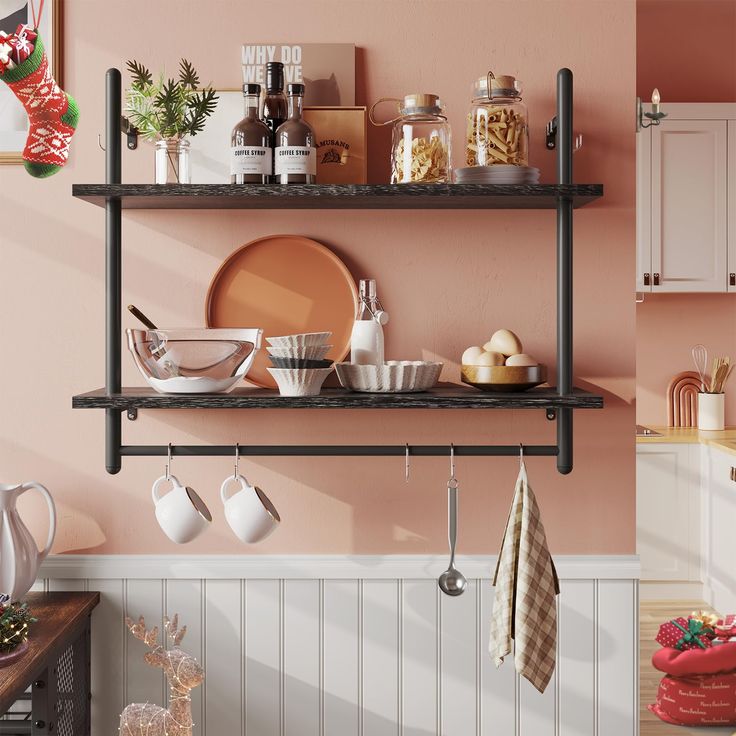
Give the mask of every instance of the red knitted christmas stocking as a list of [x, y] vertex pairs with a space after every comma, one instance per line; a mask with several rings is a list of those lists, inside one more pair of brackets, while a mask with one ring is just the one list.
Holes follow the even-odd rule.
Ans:
[[34, 49], [30, 56], [12, 69], [7, 69], [0, 75], [23, 105], [28, 115], [30, 128], [23, 154], [25, 168], [33, 177], [48, 177], [59, 171], [65, 164], [68, 158], [70, 141], [79, 120], [79, 111], [75, 100], [60, 89], [50, 72], [47, 57], [40, 36], [36, 36]]

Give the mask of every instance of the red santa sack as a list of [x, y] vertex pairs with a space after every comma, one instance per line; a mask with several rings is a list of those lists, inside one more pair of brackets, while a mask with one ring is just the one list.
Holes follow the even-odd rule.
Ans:
[[666, 673], [660, 683], [655, 703], [647, 707], [663, 721], [677, 725], [736, 726], [736, 643], [728, 643], [705, 649], [691, 649], [682, 651], [672, 648], [664, 648], [653, 654], [652, 663], [655, 668]]

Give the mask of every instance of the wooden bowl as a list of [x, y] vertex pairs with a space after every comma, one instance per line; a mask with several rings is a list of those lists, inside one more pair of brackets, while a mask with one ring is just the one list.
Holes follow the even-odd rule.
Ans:
[[505, 392], [521, 392], [537, 386], [546, 381], [546, 366], [542, 365], [530, 366], [482, 366], [462, 365], [461, 370], [462, 382], [484, 391]]

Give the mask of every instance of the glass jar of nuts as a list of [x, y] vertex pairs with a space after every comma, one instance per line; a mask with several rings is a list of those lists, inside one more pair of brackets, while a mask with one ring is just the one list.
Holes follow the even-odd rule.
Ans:
[[528, 166], [528, 114], [526, 106], [522, 101], [520, 83], [512, 76], [495, 76], [490, 70], [487, 75], [476, 80], [473, 86], [473, 99], [470, 111], [467, 116], [466, 159], [466, 166], [482, 166], [505, 165]]
[[[376, 103], [371, 110], [371, 120], [377, 125], [393, 123], [391, 161], [391, 184], [412, 183], [447, 183], [451, 181], [451, 128], [445, 116], [442, 104], [438, 96], [433, 94], [409, 94], [401, 100], [393, 98], [383, 98]], [[399, 116], [385, 123], [376, 123], [372, 116], [373, 108], [383, 101], [394, 101], [398, 103]]]

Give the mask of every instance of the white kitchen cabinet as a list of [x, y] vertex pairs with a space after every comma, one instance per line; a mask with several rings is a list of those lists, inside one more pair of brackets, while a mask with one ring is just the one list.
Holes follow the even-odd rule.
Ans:
[[662, 105], [668, 116], [658, 125], [641, 130], [637, 135], [637, 267], [636, 290], [643, 292], [719, 292], [736, 291], [736, 104], [680, 104]]
[[706, 542], [704, 546], [707, 598], [709, 603], [717, 610], [730, 613], [736, 611], [736, 481], [731, 479], [732, 468], [736, 468], [736, 455], [710, 447], [708, 451], [708, 490], [706, 506], [706, 524], [703, 531]]
[[700, 445], [665, 443], [638, 443], [637, 448], [637, 552], [640, 557], [642, 581], [699, 582], [701, 578], [700, 529], [701, 510]]
[[727, 217], [728, 223], [727, 227], [728, 237], [728, 290], [736, 293], [736, 120], [729, 120], [728, 125], [728, 180], [727, 184], [728, 192], [728, 213]]
[[651, 175], [651, 128], [640, 131], [637, 135], [636, 152], [636, 174], [637, 178], [636, 197], [636, 235], [637, 239], [636, 264], [636, 292], [651, 292], [651, 204], [652, 198]]

